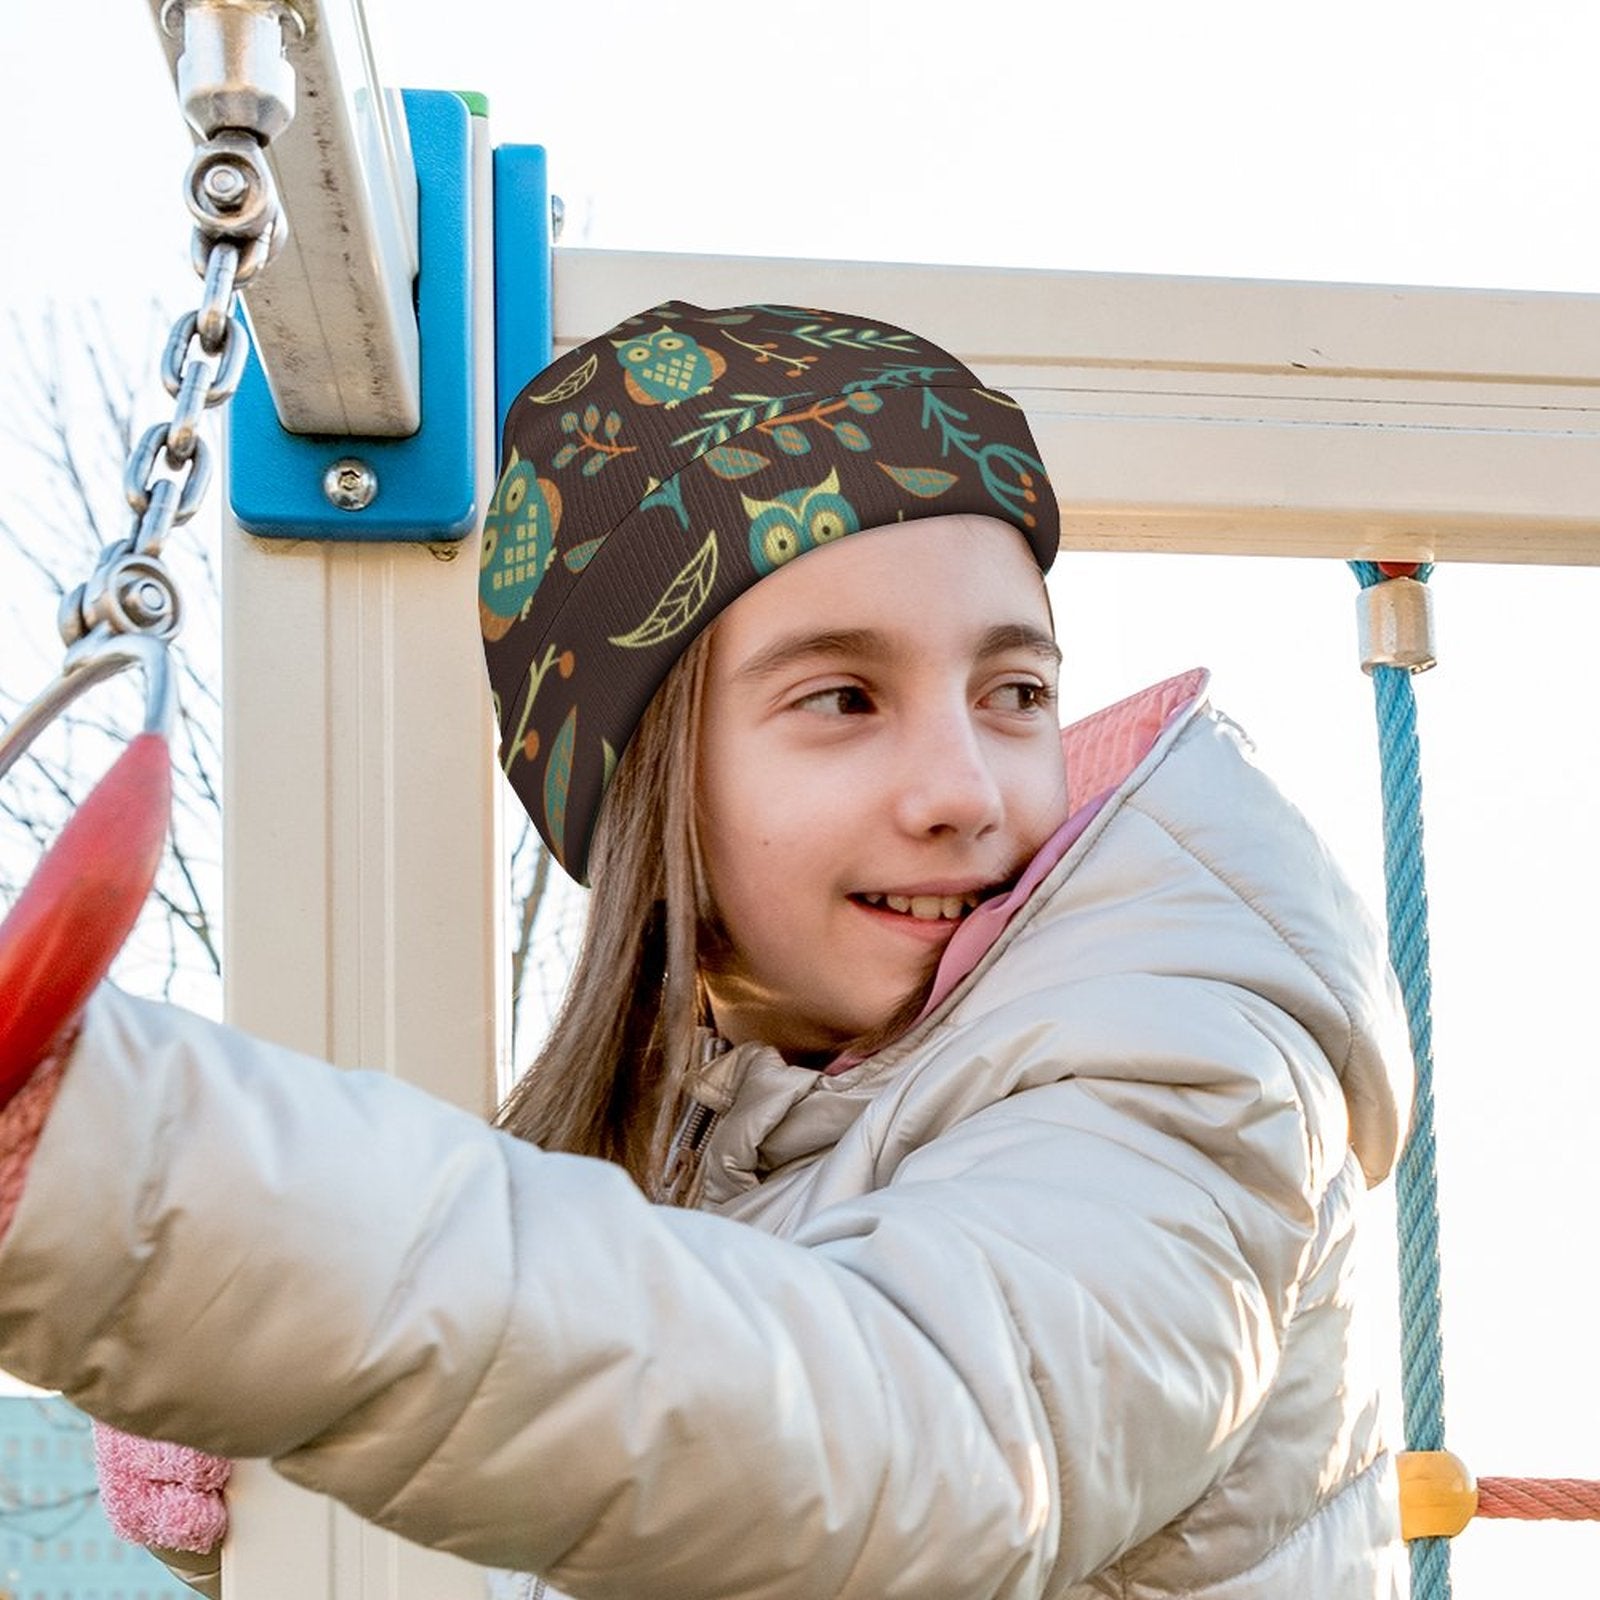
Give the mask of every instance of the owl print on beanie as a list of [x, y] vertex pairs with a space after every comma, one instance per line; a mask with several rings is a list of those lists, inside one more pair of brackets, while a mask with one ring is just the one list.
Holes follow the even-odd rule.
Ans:
[[478, 603], [506, 775], [556, 858], [582, 882], [595, 819], [612, 772], [650, 698], [691, 640], [750, 584], [811, 550], [864, 529], [961, 512], [994, 516], [1016, 525], [1045, 569], [1058, 545], [1057, 507], [1022, 410], [936, 344], [877, 320], [784, 305], [750, 305], [714, 311], [668, 301], [570, 350], [528, 384], [507, 412], [498, 485], [484, 522]]

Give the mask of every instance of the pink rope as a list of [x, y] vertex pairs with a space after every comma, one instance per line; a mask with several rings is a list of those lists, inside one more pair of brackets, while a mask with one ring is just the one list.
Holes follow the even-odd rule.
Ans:
[[1500, 1478], [1478, 1478], [1478, 1516], [1530, 1520], [1600, 1520], [1600, 1481], [1564, 1478]]

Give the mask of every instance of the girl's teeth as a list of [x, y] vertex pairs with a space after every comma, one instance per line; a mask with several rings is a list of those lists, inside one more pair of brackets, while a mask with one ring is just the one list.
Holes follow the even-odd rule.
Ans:
[[861, 897], [870, 903], [881, 903], [897, 913], [908, 914], [919, 920], [959, 920], [974, 903], [973, 896], [943, 896], [933, 895], [905, 896], [893, 894], [881, 895], [869, 894]]

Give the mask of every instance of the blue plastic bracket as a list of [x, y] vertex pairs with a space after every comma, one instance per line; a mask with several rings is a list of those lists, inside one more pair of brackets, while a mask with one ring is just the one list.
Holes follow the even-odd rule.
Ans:
[[[400, 440], [288, 434], [279, 423], [262, 369], [253, 352], [231, 407], [229, 449], [231, 505], [240, 526], [254, 535], [297, 539], [429, 543], [462, 538], [476, 527], [472, 289], [471, 121], [466, 103], [453, 92], [407, 90], [404, 101], [418, 184], [419, 273], [417, 283], [422, 421], [416, 434]], [[372, 467], [379, 487], [370, 504], [358, 511], [339, 510], [327, 498], [322, 483], [330, 465], [350, 456]]]
[[497, 437], [503, 438], [507, 413], [518, 392], [551, 361], [552, 337], [551, 215], [545, 150], [541, 147], [508, 145], [497, 148], [493, 158], [495, 259], [495, 358]]

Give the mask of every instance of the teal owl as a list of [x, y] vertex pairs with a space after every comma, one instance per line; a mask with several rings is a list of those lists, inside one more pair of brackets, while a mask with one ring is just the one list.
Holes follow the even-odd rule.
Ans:
[[533, 461], [523, 461], [514, 447], [486, 516], [480, 556], [480, 621], [485, 638], [497, 640], [506, 634], [532, 598], [553, 558], [562, 509], [560, 491], [553, 481], [538, 477]]
[[838, 470], [834, 469], [817, 485], [788, 492], [765, 502], [741, 495], [744, 509], [751, 522], [749, 533], [749, 554], [756, 571], [764, 576], [801, 553], [861, 529], [856, 509], [839, 491]]
[[625, 387], [630, 397], [638, 404], [675, 406], [683, 400], [700, 395], [721, 378], [726, 369], [726, 359], [713, 348], [701, 345], [692, 335], [665, 325], [655, 332], [632, 339], [612, 341], [625, 374]]

